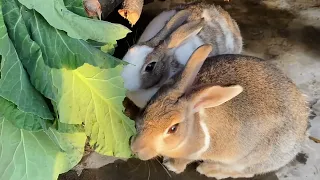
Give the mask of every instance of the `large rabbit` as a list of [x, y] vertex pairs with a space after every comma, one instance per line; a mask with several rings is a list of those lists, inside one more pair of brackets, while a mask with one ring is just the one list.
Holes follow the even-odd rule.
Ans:
[[178, 173], [183, 172], [188, 163], [200, 160], [204, 161], [197, 168], [198, 172], [209, 177], [215, 177], [219, 179], [230, 177], [236, 178], [241, 177], [251, 177], [255, 175], [277, 170], [291, 161], [296, 155], [307, 136], [308, 108], [304, 97], [293, 83], [282, 72], [272, 65], [255, 57], [240, 55], [221, 55], [205, 59], [211, 50], [210, 45], [203, 45], [194, 52], [182, 73], [178, 73], [169, 84], [165, 84], [151, 100], [144, 110], [141, 118], [137, 120], [137, 135], [131, 140], [131, 149], [141, 160], [147, 160], [159, 156], [167, 157], [165, 164], [169, 169]]
[[124, 86], [128, 91], [127, 95], [138, 107], [143, 108], [152, 96], [156, 93], [163, 83], [164, 83], [184, 66], [194, 50], [206, 43], [210, 44], [214, 47], [209, 56], [220, 54], [236, 54], [242, 52], [242, 38], [237, 24], [230, 16], [230, 15], [219, 6], [202, 3], [195, 3], [164, 12], [157, 16], [148, 26], [137, 44], [130, 48], [122, 60], [131, 63], [124, 68], [122, 75], [124, 79]]

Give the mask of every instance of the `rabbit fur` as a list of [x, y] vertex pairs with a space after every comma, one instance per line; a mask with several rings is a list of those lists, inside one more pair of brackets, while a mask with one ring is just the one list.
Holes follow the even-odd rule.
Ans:
[[184, 67], [193, 51], [203, 44], [211, 44], [213, 49], [209, 56], [221, 54], [237, 54], [242, 52], [242, 37], [237, 23], [232, 19], [228, 13], [219, 6], [215, 6], [211, 4], [201, 3], [193, 3], [184, 7], [180, 7], [166, 11], [157, 16], [147, 27], [145, 33], [143, 33], [138, 43], [129, 49], [123, 59], [129, 63], [124, 69], [122, 73], [125, 88], [128, 89], [127, 97], [135, 103], [138, 107], [143, 108], [154, 94], [156, 93], [163, 83]]
[[140, 118], [136, 121], [137, 135], [131, 140], [131, 149], [141, 160], [147, 160], [159, 156], [167, 157], [164, 164], [171, 170], [177, 173], [183, 172], [187, 164], [200, 160], [204, 161], [196, 168], [198, 172], [207, 176], [219, 179], [228, 178], [248, 177], [277, 170], [291, 161], [299, 151], [302, 144], [307, 138], [307, 127], [309, 110], [305, 98], [290, 79], [285, 76], [279, 69], [265, 61], [255, 57], [240, 55], [222, 55], [206, 58], [211, 50], [210, 45], [202, 45], [194, 52], [184, 70], [178, 73], [160, 89], [147, 105]]

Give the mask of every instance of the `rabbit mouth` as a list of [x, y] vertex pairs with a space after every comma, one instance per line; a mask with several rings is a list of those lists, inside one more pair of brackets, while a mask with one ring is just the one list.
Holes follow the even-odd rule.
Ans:
[[165, 79], [163, 75], [159, 78], [159, 79], [155, 84], [154, 86], [156, 87], [160, 87], [163, 83], [162, 83], [164, 80]]
[[149, 85], [145, 87], [145, 89], [149, 89], [155, 87], [160, 87], [163, 83], [161, 82], [165, 81], [165, 76], [163, 75], [161, 75], [154, 83], [150, 84]]
[[163, 86], [168, 79], [169, 79], [168, 76], [164, 75], [163, 74], [155, 84], [154, 87], [155, 87], [159, 88]]
[[152, 159], [158, 156], [158, 154], [156, 152], [144, 149], [143, 150], [136, 154], [139, 159], [145, 161]]

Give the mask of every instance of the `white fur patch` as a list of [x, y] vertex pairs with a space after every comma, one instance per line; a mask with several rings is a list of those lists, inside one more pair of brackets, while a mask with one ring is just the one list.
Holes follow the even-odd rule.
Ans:
[[[212, 27], [216, 27], [217, 26], [213, 23], [212, 16], [211, 18], [210, 13], [208, 9], [206, 9], [201, 13], [203, 14], [201, 15], [203, 19], [204, 17], [204, 19], [206, 23], [207, 24]], [[217, 17], [218, 16], [218, 12], [216, 12]], [[211, 13], [213, 13], [212, 11]]]
[[186, 64], [188, 61], [193, 52], [199, 47], [205, 43], [196, 35], [190, 37], [180, 46], [176, 49], [174, 55], [178, 62], [183, 65], [187, 65]]
[[203, 11], [201, 16], [203, 17], [206, 22], [211, 22], [212, 20], [212, 19], [208, 10], [209, 9], [204, 9], [204, 11]]
[[[214, 11], [210, 11], [207, 9], [205, 9], [202, 14], [202, 16], [204, 19], [206, 23], [207, 24], [214, 29], [215, 28], [217, 28], [217, 24], [212, 22], [214, 22], [214, 21], [211, 16], [219, 16], [219, 14], [215, 8]], [[223, 42], [222, 35], [222, 34], [215, 34], [216, 40], [219, 44], [222, 40]], [[216, 47], [213, 48], [217, 48], [218, 51], [214, 51], [219, 53], [219, 47], [220, 46]], [[210, 14], [211, 13], [213, 14]]]
[[143, 65], [144, 65], [145, 59], [148, 54], [153, 51], [153, 48], [144, 45], [142, 46], [135, 46], [129, 49], [125, 56], [124, 56], [123, 60], [129, 63], [130, 63], [123, 68], [123, 71], [121, 75], [124, 81], [124, 86], [127, 90], [132, 91], [138, 90], [139, 89], [141, 85], [141, 81], [140, 76], [141, 78], [141, 73], [140, 71]]
[[206, 115], [204, 111], [206, 110], [203, 109], [199, 111], [200, 119], [200, 125], [204, 134], [204, 145], [201, 149], [194, 153], [189, 156], [190, 158], [195, 159], [199, 158], [203, 153], [207, 151], [210, 145], [210, 134], [206, 124], [204, 123], [202, 119], [206, 118]]
[[200, 164], [196, 169], [196, 171], [200, 173], [201, 174], [205, 174], [205, 172]]
[[[215, 22], [219, 23], [220, 26], [222, 30], [223, 35], [222, 33], [221, 35], [216, 34], [217, 42], [218, 43], [224, 41], [226, 46], [223, 52], [219, 52], [219, 54], [227, 54], [234, 53], [234, 38], [229, 26], [225, 19], [221, 18], [220, 17], [218, 21]], [[211, 16], [216, 15], [216, 16], [220, 16], [218, 12], [217, 11], [213, 12], [208, 10], [209, 9], [205, 9], [202, 14], [202, 16], [205, 20], [207, 24], [213, 28], [216, 28], [217, 24], [213, 23], [213, 20]], [[222, 35], [226, 36], [225, 37], [223, 40], [222, 36], [223, 37]]]
[[129, 91], [127, 92], [127, 96], [134, 104], [140, 108], [144, 108], [147, 104], [148, 102], [159, 89], [160, 88], [152, 88], [145, 90]]
[[226, 52], [223, 53], [230, 54], [228, 53], [233, 53], [234, 49], [234, 40], [232, 32], [231, 33], [230, 28], [227, 23], [223, 18], [221, 21], [219, 21], [220, 24], [223, 32], [225, 36], [225, 42], [226, 48]]

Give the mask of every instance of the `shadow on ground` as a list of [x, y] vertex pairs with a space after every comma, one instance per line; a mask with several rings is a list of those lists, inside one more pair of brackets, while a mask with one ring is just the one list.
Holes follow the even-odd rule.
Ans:
[[[146, 161], [146, 162], [135, 159], [131, 159], [126, 162], [119, 160], [112, 164], [107, 165], [97, 170], [85, 170], [78, 178], [75, 172], [71, 172], [60, 176], [59, 180], [212, 180], [215, 178], [208, 178], [196, 172], [195, 169], [196, 165], [194, 164], [190, 165], [184, 173], [177, 175], [171, 172], [165, 170], [163, 166], [159, 163], [161, 162], [156, 160], [150, 161]], [[254, 178], [250, 178], [253, 180], [276, 180], [278, 179], [274, 173]], [[242, 178], [237, 180], [246, 180]]]

